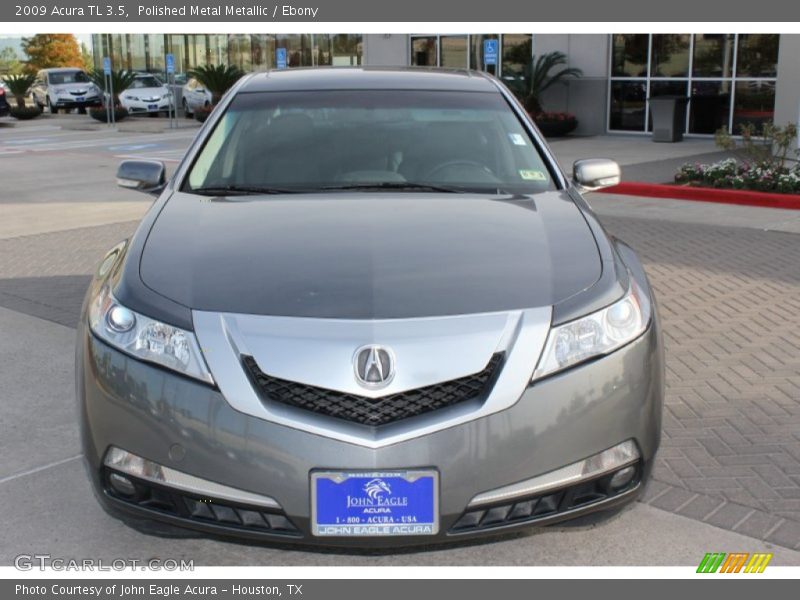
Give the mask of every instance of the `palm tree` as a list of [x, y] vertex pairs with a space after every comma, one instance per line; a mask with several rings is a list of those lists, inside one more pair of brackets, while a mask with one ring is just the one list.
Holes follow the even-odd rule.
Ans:
[[18, 74], [16, 75], [9, 75], [4, 78], [5, 82], [16, 101], [18, 108], [25, 108], [25, 98], [34, 82], [36, 78], [35, 74]]
[[577, 78], [583, 75], [582, 71], [577, 68], [565, 67], [551, 74], [553, 69], [567, 65], [568, 63], [566, 54], [558, 51], [532, 57], [531, 63], [525, 66], [522, 73], [522, 81], [515, 87], [525, 107], [530, 113], [535, 114], [542, 112], [542, 96], [545, 91], [557, 83], [564, 83], [567, 78]]
[[105, 91], [107, 78], [110, 78], [111, 86], [113, 90], [113, 107], [120, 105], [119, 95], [133, 84], [136, 77], [136, 73], [131, 71], [123, 70], [112, 70], [108, 76], [105, 75], [103, 70], [94, 70], [90, 73], [90, 77], [95, 85], [101, 90]]
[[188, 76], [196, 79], [212, 94], [212, 105], [217, 105], [224, 93], [228, 91], [245, 73], [238, 66], [221, 64], [217, 65], [211, 65], [197, 67], [187, 72]]

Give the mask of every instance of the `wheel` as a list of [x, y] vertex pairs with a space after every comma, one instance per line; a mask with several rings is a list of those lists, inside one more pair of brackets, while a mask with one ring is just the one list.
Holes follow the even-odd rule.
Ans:
[[54, 114], [58, 114], [58, 108], [52, 106], [51, 102], [50, 101], [49, 94], [46, 100], [47, 110], [48, 108], [49, 113]]
[[182, 99], [182, 108], [184, 113], [184, 117], [190, 120], [193, 116], [192, 112], [189, 111], [188, 105], [185, 99]]

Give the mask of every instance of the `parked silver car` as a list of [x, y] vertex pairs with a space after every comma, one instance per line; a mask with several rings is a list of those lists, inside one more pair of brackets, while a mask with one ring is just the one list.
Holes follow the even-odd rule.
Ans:
[[68, 110], [77, 108], [82, 113], [89, 107], [102, 105], [102, 92], [91, 80], [83, 70], [75, 68], [52, 68], [39, 70], [31, 90], [32, 100], [35, 105], [52, 113], [56, 113], [60, 110]]
[[577, 161], [571, 181], [561, 170], [527, 114], [499, 80], [470, 71], [348, 68], [291, 70], [253, 74], [241, 79], [205, 124], [173, 177], [166, 182], [164, 164], [150, 161], [122, 162], [117, 177], [121, 185], [159, 195], [132, 238], [114, 247], [101, 262], [87, 294], [78, 333], [77, 382], [85, 460], [98, 497], [107, 511], [148, 532], [175, 533], [178, 527], [210, 534], [328, 546], [394, 546], [451, 541], [551, 523], [621, 506], [638, 496], [651, 470], [660, 435], [664, 374], [661, 333], [653, 294], [639, 259], [625, 243], [608, 236], [580, 192], [619, 182], [619, 166], [604, 159]]
[[182, 95], [181, 106], [185, 115], [188, 117], [192, 116], [200, 108], [211, 106], [212, 100], [212, 93], [196, 79], [191, 78], [182, 86]]

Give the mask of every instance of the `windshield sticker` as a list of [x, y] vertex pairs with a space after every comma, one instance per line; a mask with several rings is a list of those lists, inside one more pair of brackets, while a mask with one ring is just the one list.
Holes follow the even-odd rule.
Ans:
[[526, 144], [525, 138], [521, 134], [517, 133], [509, 133], [508, 135], [511, 141], [514, 145], [521, 146], [525, 146]]
[[519, 170], [519, 174], [522, 179], [527, 180], [546, 181], [547, 178], [544, 172], [537, 170], [529, 170], [523, 169]]

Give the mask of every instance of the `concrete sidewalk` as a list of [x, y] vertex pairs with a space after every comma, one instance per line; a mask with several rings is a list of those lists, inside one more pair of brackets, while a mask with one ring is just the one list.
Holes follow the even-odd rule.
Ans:
[[684, 164], [698, 162], [711, 163], [730, 157], [732, 153], [718, 149], [713, 139], [703, 138], [686, 138], [680, 143], [654, 143], [650, 135], [634, 135], [611, 134], [594, 137], [570, 137], [552, 140], [549, 143], [565, 172], [571, 174], [574, 161], [583, 158], [610, 158], [621, 164], [623, 181], [631, 181], [653, 183], [670, 183], [674, 181], [674, 174]]

